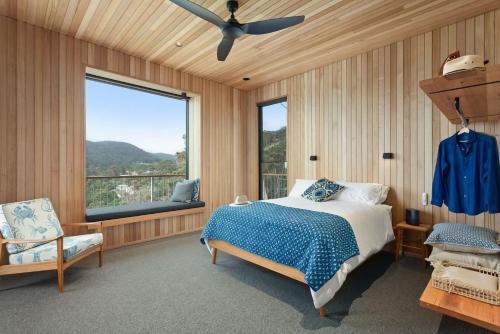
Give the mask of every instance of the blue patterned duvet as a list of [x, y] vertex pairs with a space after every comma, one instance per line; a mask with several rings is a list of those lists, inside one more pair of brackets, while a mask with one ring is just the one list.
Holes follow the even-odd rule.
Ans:
[[209, 220], [201, 236], [202, 244], [207, 239], [222, 240], [252, 253], [282, 264], [296, 268], [305, 274], [305, 280], [312, 290], [316, 291], [332, 278], [343, 263], [350, 258], [359, 254], [358, 245], [351, 227], [347, 220], [337, 215], [283, 206], [265, 202], [255, 202], [249, 205], [240, 207], [225, 206], [217, 209]]

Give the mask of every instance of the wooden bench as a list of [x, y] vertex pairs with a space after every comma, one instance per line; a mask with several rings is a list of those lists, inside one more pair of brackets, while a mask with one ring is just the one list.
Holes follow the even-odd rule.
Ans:
[[443, 290], [437, 289], [432, 286], [432, 282], [429, 282], [420, 299], [421, 306], [458, 319], [486, 328], [495, 332], [500, 332], [500, 306], [496, 306], [459, 295], [449, 293]]
[[107, 221], [133, 217], [148, 216], [155, 214], [170, 212], [177, 212], [174, 216], [184, 215], [185, 210], [205, 207], [205, 202], [201, 201], [194, 201], [189, 203], [166, 201], [151, 201], [153, 202], [133, 203], [125, 205], [114, 206], [106, 207], [90, 208], [86, 210], [86, 220], [90, 222], [101, 221]]
[[205, 217], [206, 207], [198, 207], [186, 209], [170, 211], [105, 220], [101, 220], [104, 237], [104, 249], [108, 250], [163, 238], [202, 230], [205, 222]]
[[138, 222], [154, 220], [180, 216], [196, 214], [201, 214], [205, 212], [205, 207], [200, 207], [198, 208], [193, 208], [181, 210], [177, 210], [150, 214], [135, 216], [114, 219], [106, 220], [102, 221], [102, 227], [111, 227], [121, 225], [137, 223]]

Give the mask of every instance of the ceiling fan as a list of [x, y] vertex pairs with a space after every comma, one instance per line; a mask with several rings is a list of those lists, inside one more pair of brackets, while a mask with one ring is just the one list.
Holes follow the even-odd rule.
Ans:
[[223, 34], [223, 38], [218, 47], [217, 54], [218, 61], [224, 61], [227, 57], [233, 45], [235, 39], [239, 38], [245, 34], [256, 35], [266, 34], [285, 29], [303, 22], [305, 17], [301, 16], [278, 18], [241, 24], [237, 21], [234, 15], [239, 6], [237, 0], [227, 1], [227, 8], [231, 15], [230, 19], [226, 22], [216, 14], [197, 4], [187, 0], [169, 0], [172, 2], [205, 20], [217, 26]]

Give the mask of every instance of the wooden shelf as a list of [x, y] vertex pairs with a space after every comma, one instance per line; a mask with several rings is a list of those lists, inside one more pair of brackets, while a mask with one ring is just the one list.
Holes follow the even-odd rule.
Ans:
[[451, 294], [445, 291], [434, 288], [431, 282], [429, 282], [420, 299], [420, 304], [421, 306], [458, 319], [483, 327], [496, 332], [500, 332], [500, 306], [496, 306], [455, 294]]
[[422, 90], [429, 96], [432, 101], [451, 122], [455, 124], [460, 124], [460, 119], [454, 107], [454, 101], [456, 97], [460, 98], [461, 109], [467, 119], [471, 122], [483, 121], [500, 119], [500, 65], [491, 65], [486, 67], [486, 70], [474, 70], [458, 73], [445, 77], [438, 77], [420, 81], [419, 85]]

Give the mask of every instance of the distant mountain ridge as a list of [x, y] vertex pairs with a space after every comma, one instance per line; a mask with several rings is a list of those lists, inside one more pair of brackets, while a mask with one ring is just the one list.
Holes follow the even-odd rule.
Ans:
[[176, 156], [172, 154], [162, 153], [152, 153], [155, 157], [161, 160], [166, 161], [176, 161]]
[[86, 141], [86, 158], [87, 169], [95, 168], [106, 169], [112, 166], [124, 166], [136, 163], [153, 163], [163, 161], [176, 161], [175, 155], [163, 153], [153, 153], [147, 152], [130, 143], [113, 141], [100, 141], [98, 142]]

